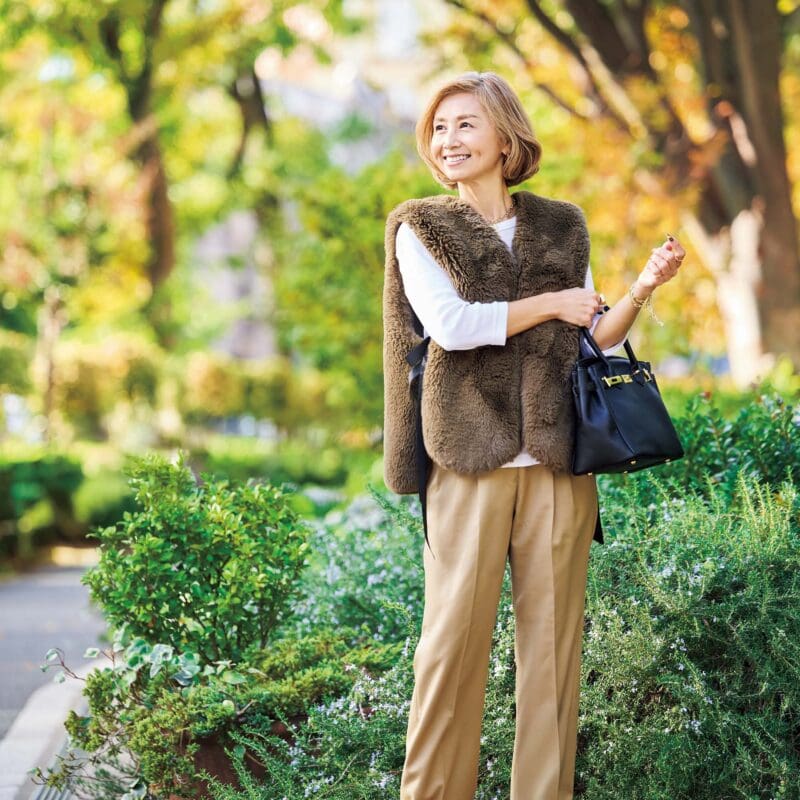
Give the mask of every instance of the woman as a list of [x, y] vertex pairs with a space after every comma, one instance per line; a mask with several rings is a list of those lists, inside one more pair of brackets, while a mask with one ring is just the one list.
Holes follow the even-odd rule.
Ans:
[[416, 493], [416, 410], [409, 390], [407, 354], [421, 339], [414, 329], [415, 313], [431, 340], [424, 377], [422, 415], [425, 449], [431, 460], [426, 506], [430, 548], [424, 548], [425, 602], [421, 637], [414, 656], [415, 682], [408, 727], [400, 800], [472, 800], [476, 788], [482, 715], [492, 635], [506, 561], [510, 560], [516, 631], [516, 727], [510, 800], [560, 800], [573, 796], [583, 613], [588, 557], [597, 514], [596, 478], [570, 474], [573, 416], [568, 377], [579, 352], [579, 326], [591, 326], [599, 346], [608, 350], [620, 344], [652, 291], [675, 275], [685, 251], [673, 237], [653, 251], [627, 294], [601, 317], [603, 298], [594, 290], [589, 264], [589, 239], [583, 212], [573, 203], [509, 189], [537, 172], [542, 151], [519, 100], [507, 83], [494, 73], [467, 73], [438, 90], [417, 125], [417, 148], [439, 183], [459, 193], [405, 201], [387, 217], [384, 299], [385, 446], [384, 477], [389, 488], [398, 493]]

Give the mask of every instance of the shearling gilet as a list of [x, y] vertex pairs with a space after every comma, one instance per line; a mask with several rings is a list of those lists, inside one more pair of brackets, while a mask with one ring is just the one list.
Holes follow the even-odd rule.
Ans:
[[[589, 260], [589, 237], [583, 210], [573, 203], [521, 191], [512, 194], [517, 220], [511, 254], [497, 233], [467, 202], [449, 194], [406, 201], [395, 208], [387, 218], [385, 237], [385, 279], [383, 293], [384, 345], [384, 476], [386, 485], [397, 494], [416, 493], [416, 407], [409, 387], [407, 353], [422, 340], [414, 331], [412, 310], [405, 295], [395, 252], [396, 233], [400, 223], [406, 222], [450, 278], [460, 297], [470, 302], [511, 301], [546, 292], [584, 286]], [[538, 460], [558, 471], [570, 470], [574, 421], [569, 376], [579, 350], [579, 328], [559, 320], [549, 320], [509, 338], [504, 346], [487, 345], [464, 351], [446, 351], [431, 339], [423, 381], [423, 436], [427, 453], [439, 465], [462, 474], [493, 470], [515, 457], [523, 447]]]

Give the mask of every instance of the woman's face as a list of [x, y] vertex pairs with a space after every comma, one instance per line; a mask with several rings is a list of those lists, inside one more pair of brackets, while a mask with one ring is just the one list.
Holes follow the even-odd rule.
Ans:
[[502, 181], [502, 153], [507, 148], [501, 140], [493, 122], [475, 95], [468, 93], [458, 93], [447, 97], [439, 104], [434, 115], [431, 151], [436, 164], [444, 175], [455, 183], [471, 183], [493, 178]]

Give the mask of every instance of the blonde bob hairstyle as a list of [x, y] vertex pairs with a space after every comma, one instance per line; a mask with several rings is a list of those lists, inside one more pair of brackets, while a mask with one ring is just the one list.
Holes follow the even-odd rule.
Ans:
[[494, 124], [503, 143], [511, 146], [503, 165], [503, 178], [507, 186], [517, 185], [538, 172], [542, 151], [541, 143], [536, 138], [529, 119], [517, 95], [503, 78], [492, 72], [467, 72], [447, 83], [438, 90], [429, 103], [416, 125], [416, 139], [418, 152], [431, 171], [437, 182], [451, 190], [457, 186], [441, 172], [434, 160], [431, 149], [435, 114], [439, 105], [445, 98], [455, 94], [468, 93], [476, 97]]

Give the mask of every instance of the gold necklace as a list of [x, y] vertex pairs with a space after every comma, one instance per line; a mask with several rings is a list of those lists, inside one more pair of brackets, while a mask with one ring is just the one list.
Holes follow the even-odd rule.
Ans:
[[496, 224], [509, 218], [513, 214], [511, 213], [514, 209], [514, 204], [512, 199], [511, 204], [507, 207], [503, 214], [496, 218], [492, 219], [486, 219], [487, 224], [492, 225]]

